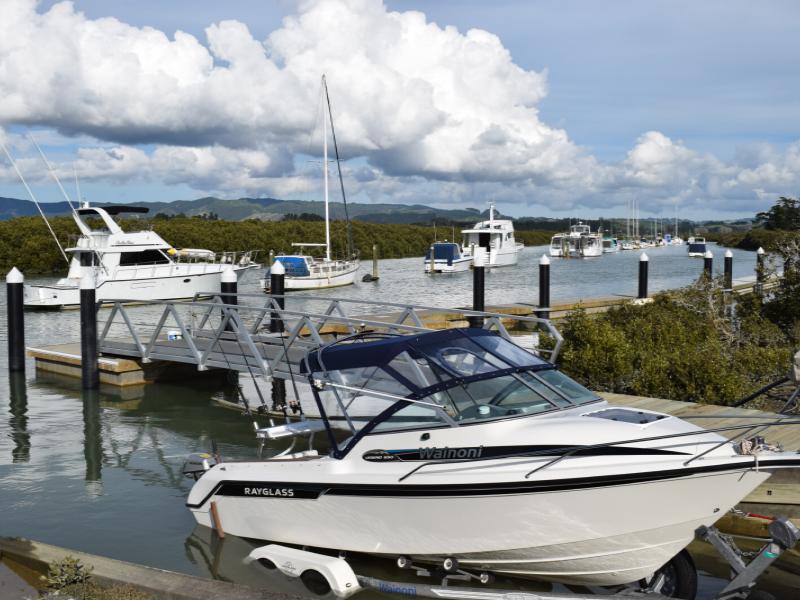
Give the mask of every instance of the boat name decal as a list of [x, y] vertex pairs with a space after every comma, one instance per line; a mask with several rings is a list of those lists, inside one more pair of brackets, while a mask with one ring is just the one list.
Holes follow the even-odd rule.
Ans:
[[244, 496], [271, 496], [294, 497], [294, 490], [285, 488], [276, 488], [254, 487], [244, 487]]
[[221, 484], [215, 494], [222, 496], [247, 497], [256, 498], [317, 499], [323, 491], [323, 487], [304, 484], [298, 484], [279, 482], [232, 482], [228, 481]]
[[516, 456], [534, 455], [549, 456], [560, 456], [568, 453], [575, 456], [634, 455], [663, 455], [686, 454], [681, 451], [657, 448], [611, 447], [595, 448], [590, 446], [583, 448], [573, 446], [553, 445], [532, 445], [530, 446], [483, 446], [461, 447], [422, 447], [414, 449], [373, 449], [362, 454], [362, 460], [373, 462], [412, 461], [486, 459], [493, 458], [510, 458]]

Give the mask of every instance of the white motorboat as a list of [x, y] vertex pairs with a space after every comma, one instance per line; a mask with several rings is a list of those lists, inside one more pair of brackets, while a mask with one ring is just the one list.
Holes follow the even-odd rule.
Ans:
[[688, 257], [704, 257], [707, 250], [706, 239], [702, 237], [695, 236], [688, 239]]
[[426, 273], [450, 273], [468, 271], [472, 263], [472, 256], [462, 252], [462, 248], [456, 243], [452, 242], [435, 242], [430, 248], [425, 256], [424, 267]]
[[[326, 79], [323, 74], [322, 85], [326, 102], [327, 111], [323, 109], [323, 167], [325, 219], [325, 243], [292, 243], [292, 246], [300, 248], [322, 247], [326, 250], [324, 257], [316, 257], [310, 254], [280, 254], [274, 257], [285, 267], [285, 290], [303, 290], [322, 289], [352, 285], [355, 281], [356, 273], [360, 266], [358, 254], [353, 247], [349, 218], [347, 218], [347, 249], [348, 257], [343, 259], [333, 259], [331, 253], [330, 217], [329, 210], [328, 135], [328, 126], [329, 122], [336, 153], [336, 166], [340, 169], [340, 162]], [[262, 289], [268, 293], [270, 289], [270, 266], [261, 282]], [[344, 205], [346, 210], [346, 199], [341, 171], [338, 171]]]
[[602, 233], [596, 232], [591, 232], [591, 227], [579, 221], [576, 225], [572, 225], [568, 233], [557, 234], [551, 238], [550, 251], [550, 255], [554, 257], [564, 257], [568, 256], [581, 257], [595, 257], [600, 256], [604, 253]]
[[483, 264], [487, 267], [497, 267], [515, 265], [518, 260], [518, 255], [525, 245], [515, 242], [513, 220], [494, 219], [494, 203], [490, 203], [489, 220], [476, 223], [471, 229], [462, 230], [463, 242], [461, 252], [463, 256], [468, 256], [472, 259], [479, 254], [483, 254]]
[[602, 240], [602, 247], [603, 253], [617, 253], [620, 249], [620, 245], [616, 237], [606, 237], [604, 236]]
[[82, 278], [88, 274], [95, 280], [97, 301], [123, 300], [134, 302], [190, 298], [203, 292], [210, 293], [219, 290], [221, 274], [226, 267], [239, 271], [258, 267], [253, 251], [216, 253], [206, 249], [175, 249], [152, 230], [125, 233], [111, 216], [129, 213], [147, 213], [148, 208], [117, 205], [100, 208], [84, 202], [72, 215], [81, 233], [74, 246], [64, 250], [71, 255], [68, 274], [53, 284], [25, 285], [24, 290], [24, 305], [30, 309], [58, 309], [80, 305], [79, 285]]
[[[207, 455], [185, 465], [184, 472], [197, 478], [186, 503], [198, 522], [242, 537], [438, 563], [451, 556], [465, 569], [486, 570], [576, 584], [614, 585], [647, 578], [690, 543], [698, 526], [708, 526], [768, 478], [774, 469], [800, 466], [800, 453], [779, 451], [751, 440], [737, 443], [675, 417], [651, 411], [613, 407], [557, 370], [553, 365], [486, 330], [474, 328], [437, 331], [405, 336], [363, 334], [340, 340], [307, 353], [302, 365], [322, 418], [263, 429], [261, 433], [271, 439], [316, 431], [327, 432], [329, 454], [306, 451], [256, 462], [226, 462], [214, 465]], [[369, 415], [354, 419], [351, 414], [369, 407]]]

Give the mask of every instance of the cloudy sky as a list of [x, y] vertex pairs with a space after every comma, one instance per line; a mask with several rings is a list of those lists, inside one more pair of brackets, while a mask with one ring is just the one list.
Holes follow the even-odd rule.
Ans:
[[[27, 136], [34, 135], [62, 179], [72, 181], [76, 171], [85, 197], [101, 202], [187, 199], [208, 195], [319, 199], [321, 187], [320, 75], [327, 74], [349, 197], [362, 202], [417, 202], [445, 207], [484, 206], [488, 198], [513, 215], [623, 216], [628, 198], [639, 198], [642, 214], [702, 218], [737, 218], [769, 207], [777, 196], [800, 194], [800, 4], [791, 0], [648, 1], [420, 0], [76, 0], [72, 2], [0, 0], [0, 136], [42, 200], [62, 199]], [[9, 163], [0, 160], [0, 196], [27, 197]]]

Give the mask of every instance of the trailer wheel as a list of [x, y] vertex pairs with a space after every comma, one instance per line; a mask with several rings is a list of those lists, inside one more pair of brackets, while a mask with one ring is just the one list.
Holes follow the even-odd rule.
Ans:
[[331, 591], [331, 587], [327, 579], [319, 572], [312, 569], [310, 569], [303, 572], [300, 576], [301, 581], [310, 592], [316, 595], [323, 596]]
[[450, 557], [446, 557], [442, 563], [442, 567], [446, 573], [453, 573], [459, 570], [459, 564], [456, 558]]
[[654, 578], [661, 574], [665, 574], [665, 581], [661, 589], [656, 591], [666, 597], [684, 600], [695, 600], [697, 592], [698, 582], [697, 570], [693, 560], [687, 550], [683, 550], [654, 574]]
[[276, 569], [276, 566], [274, 562], [267, 558], [262, 557], [262, 558], [257, 559], [259, 564], [267, 569], [272, 570]]

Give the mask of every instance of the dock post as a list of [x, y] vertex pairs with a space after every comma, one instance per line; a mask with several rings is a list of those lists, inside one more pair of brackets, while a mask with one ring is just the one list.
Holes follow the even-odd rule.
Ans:
[[[484, 256], [481, 254], [473, 257], [473, 311], [485, 311], [485, 273]], [[468, 318], [471, 327], [480, 328], [485, 324], [483, 318], [479, 316], [472, 316]]]
[[733, 275], [733, 252], [729, 249], [725, 251], [724, 260], [724, 291], [729, 292], [733, 291], [732, 285]]
[[539, 262], [539, 299], [537, 317], [544, 319], [549, 318], [550, 298], [550, 260], [546, 254], [543, 254]]
[[[279, 296], [275, 300], [281, 309], [285, 308], [285, 269], [280, 261], [275, 261], [270, 268], [270, 294], [273, 296]], [[270, 332], [276, 333], [284, 331], [284, 325], [279, 313], [273, 311], [270, 316]]]
[[378, 248], [377, 244], [373, 244], [372, 249], [372, 280], [379, 280], [378, 265]]
[[24, 309], [24, 275], [15, 267], [6, 275], [8, 336], [8, 367], [10, 372], [25, 372]]
[[81, 336], [81, 353], [82, 385], [83, 389], [96, 389], [99, 385], [98, 357], [97, 346], [97, 309], [96, 302], [95, 281], [92, 275], [87, 274], [80, 280], [80, 314]]
[[[221, 299], [224, 304], [231, 305], [238, 305], [238, 298], [236, 294], [238, 293], [238, 279], [236, 273], [231, 266], [227, 266], [222, 272], [220, 282]], [[229, 322], [226, 328], [227, 331], [233, 331], [233, 324]]]
[[713, 278], [713, 255], [710, 250], [707, 250], [704, 255], [704, 276], [709, 279], [709, 280]]
[[640, 255], [639, 264], [638, 298], [639, 299], [646, 299], [648, 296], [648, 287], [649, 265], [649, 256], [644, 252]]
[[765, 268], [764, 264], [765, 258], [765, 252], [763, 247], [759, 247], [756, 253], [756, 284], [754, 287], [755, 294], [761, 295], [763, 291], [763, 287], [765, 272]]
[[430, 255], [429, 263], [430, 269], [430, 273], [432, 276], [435, 272], [435, 246], [431, 245], [429, 249]]
[[9, 411], [11, 415], [9, 421], [11, 439], [14, 445], [11, 454], [13, 463], [26, 463], [30, 461], [31, 438], [28, 428], [28, 405], [25, 372], [14, 372], [9, 374]]

